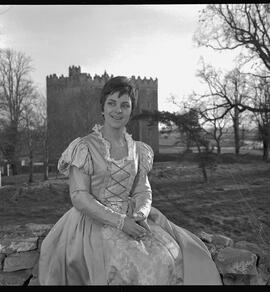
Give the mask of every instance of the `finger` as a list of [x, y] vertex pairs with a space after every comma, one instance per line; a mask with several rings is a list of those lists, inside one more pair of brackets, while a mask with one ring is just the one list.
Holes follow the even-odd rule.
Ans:
[[142, 234], [136, 238], [138, 239], [136, 240], [140, 240], [145, 239], [146, 235], [147, 234]]
[[142, 226], [138, 224], [137, 223], [138, 228], [137, 226], [137, 229], [136, 229], [139, 234], [145, 234], [147, 232], [146, 228], [145, 228]]
[[141, 212], [134, 212], [133, 215], [134, 218], [142, 218], [146, 216]]
[[134, 214], [133, 217], [136, 222], [143, 220], [147, 219], [146, 218], [144, 215], [140, 215]]
[[135, 229], [133, 232], [133, 236], [137, 238], [145, 235], [147, 231], [144, 229], [143, 230], [139, 229]]
[[141, 224], [141, 226], [145, 228], [148, 232], [151, 232], [151, 230], [148, 224], [146, 223], [148, 222], [143, 221], [139, 223]]
[[146, 220], [142, 221], [136, 223], [145, 229], [149, 232], [151, 232], [151, 230]]

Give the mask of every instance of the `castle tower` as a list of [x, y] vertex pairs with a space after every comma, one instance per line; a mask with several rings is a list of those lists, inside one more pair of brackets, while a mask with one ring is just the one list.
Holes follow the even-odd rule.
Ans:
[[[68, 77], [61, 76], [59, 77], [55, 74], [47, 76], [46, 80], [47, 98], [48, 137], [48, 147], [50, 163], [56, 164], [60, 156], [63, 151], [73, 139], [87, 135], [91, 130], [94, 124], [103, 122], [99, 100], [100, 94], [105, 82], [113, 76], [109, 76], [106, 71], [102, 76], [95, 75], [93, 78], [90, 74], [81, 72], [81, 67], [71, 66], [68, 70], [69, 74]], [[136, 114], [144, 110], [158, 110], [157, 95], [157, 88], [158, 84], [157, 80], [136, 77], [132, 76], [132, 80], [138, 89], [138, 104], [135, 113]], [[127, 131], [132, 135], [133, 139], [142, 141], [150, 145], [153, 149], [155, 153], [159, 153], [159, 146], [158, 123], [149, 127], [147, 121], [131, 121], [127, 127]]]

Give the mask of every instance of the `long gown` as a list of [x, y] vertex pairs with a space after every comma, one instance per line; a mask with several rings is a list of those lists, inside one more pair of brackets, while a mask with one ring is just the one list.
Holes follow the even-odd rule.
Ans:
[[[39, 281], [41, 285], [221, 285], [220, 276], [208, 250], [204, 243], [192, 233], [168, 220], [165, 215], [151, 205], [152, 201], [152, 193], [147, 174], [151, 170], [153, 162], [153, 152], [150, 146], [140, 141], [134, 141], [129, 133], [125, 132], [125, 137], [128, 147], [128, 156], [120, 160], [115, 160], [110, 157], [110, 144], [102, 135], [100, 130], [102, 126], [96, 125], [90, 134], [82, 138], [75, 139], [62, 154], [58, 164], [59, 171], [69, 177], [70, 192], [71, 198], [86, 192], [91, 202], [91, 207], [73, 207], [63, 215], [50, 231], [42, 242], [39, 261]], [[125, 214], [141, 211], [146, 217], [152, 233], [140, 240], [136, 240], [121, 230], [122, 225]]]

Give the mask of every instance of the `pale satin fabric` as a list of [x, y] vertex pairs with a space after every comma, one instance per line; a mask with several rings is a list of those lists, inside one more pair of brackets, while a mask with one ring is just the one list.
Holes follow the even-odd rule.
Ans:
[[[158, 210], [151, 206], [152, 194], [147, 174], [151, 169], [153, 161], [153, 153], [150, 147], [144, 143], [135, 141], [127, 134], [129, 154], [127, 158], [120, 161], [109, 160], [108, 145], [101, 136], [98, 127], [94, 132], [83, 138], [79, 138], [73, 141], [66, 150], [59, 161], [59, 170], [66, 175], [70, 175], [70, 192], [87, 191], [93, 206], [91, 210], [80, 211], [74, 207], [64, 214], [48, 234], [42, 243], [39, 262], [39, 280], [41, 285], [187, 285], [220, 285], [221, 281], [218, 271], [205, 244], [195, 235], [171, 222]], [[148, 221], [153, 234], [138, 242], [117, 228], [123, 214], [130, 212], [130, 210], [141, 211], [148, 216]]]

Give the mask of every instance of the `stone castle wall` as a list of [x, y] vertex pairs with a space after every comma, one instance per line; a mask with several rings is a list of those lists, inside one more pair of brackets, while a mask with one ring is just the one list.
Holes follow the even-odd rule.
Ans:
[[[26, 286], [39, 285], [38, 276], [38, 263], [41, 244], [46, 235], [52, 227], [52, 224], [38, 224], [30, 223], [25, 225], [19, 225], [0, 227], [0, 286]], [[220, 274], [222, 279], [223, 285], [270, 285], [270, 255], [269, 250], [265, 250], [257, 245], [246, 241], [233, 242], [233, 240], [223, 235], [217, 234], [209, 234], [202, 231], [198, 236], [202, 239], [208, 248]]]
[[[87, 135], [91, 130], [95, 123], [101, 123], [103, 122], [99, 100], [100, 93], [106, 81], [113, 76], [109, 76], [106, 72], [101, 76], [96, 75], [92, 78], [90, 74], [85, 73], [81, 73], [81, 68], [73, 66], [69, 68], [69, 77], [64, 77], [63, 75], [59, 77], [55, 74], [47, 76], [47, 106], [48, 128], [48, 137], [49, 159], [54, 162], [58, 160], [62, 152], [72, 140], [78, 137]], [[158, 81], [151, 78], [147, 79], [136, 78], [132, 75], [131, 79], [138, 90], [138, 105], [134, 114], [140, 113], [143, 109], [152, 110], [158, 110], [157, 91]], [[158, 122], [153, 126], [148, 127], [146, 121], [131, 121], [127, 128], [128, 132], [132, 134], [133, 138], [145, 142], [151, 146], [156, 154], [159, 150], [158, 129]]]

